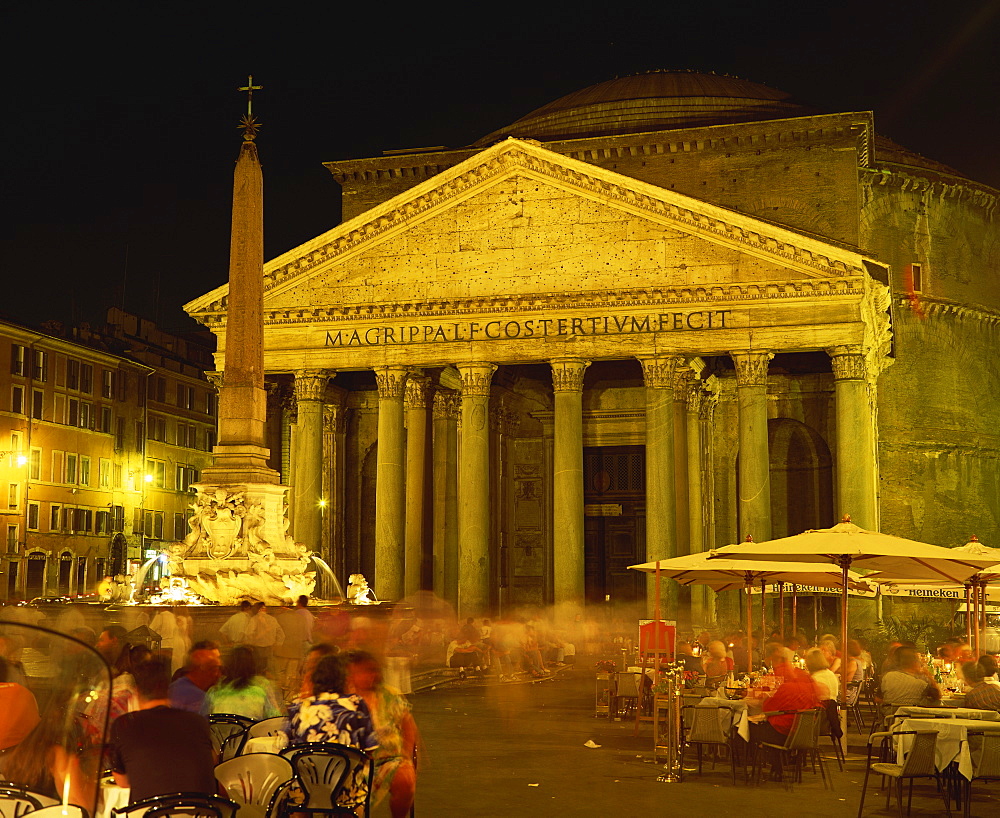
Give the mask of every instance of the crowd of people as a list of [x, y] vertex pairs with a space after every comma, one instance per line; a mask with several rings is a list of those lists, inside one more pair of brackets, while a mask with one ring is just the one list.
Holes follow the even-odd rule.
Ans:
[[[65, 702], [45, 702], [50, 718], [44, 718], [19, 664], [0, 659], [0, 778], [61, 799], [66, 786], [69, 800], [94, 812], [95, 779], [102, 771], [111, 771], [118, 786], [129, 788], [130, 802], [178, 792], [220, 794], [213, 770], [219, 759], [218, 746], [213, 746], [208, 718], [215, 714], [238, 715], [255, 722], [283, 716], [288, 746], [318, 741], [347, 745], [367, 754], [374, 765], [372, 800], [376, 803], [387, 795], [392, 816], [407, 815], [415, 795], [418, 733], [406, 696], [383, 681], [380, 662], [372, 652], [313, 640], [312, 615], [305, 599], [273, 618], [261, 604], [247, 603], [222, 626], [220, 642], [206, 640], [194, 643], [178, 663], [167, 653], [155, 654], [142, 645], [130, 645], [123, 627], [109, 624], [91, 642], [110, 668], [110, 677], [83, 696], [73, 697], [70, 684], [56, 685]], [[344, 804], [357, 803], [363, 778], [347, 789]]]

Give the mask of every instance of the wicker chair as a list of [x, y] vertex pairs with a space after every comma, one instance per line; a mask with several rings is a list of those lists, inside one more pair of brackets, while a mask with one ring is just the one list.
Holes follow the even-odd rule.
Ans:
[[965, 792], [964, 803], [964, 815], [968, 818], [971, 814], [971, 787], [974, 780], [993, 781], [1000, 780], [1000, 732], [968, 732], [970, 751], [972, 752], [974, 773], [972, 779], [964, 781]]
[[[937, 731], [898, 731], [896, 732], [877, 732], [869, 736], [866, 771], [858, 814], [858, 818], [862, 815], [869, 778], [872, 772], [894, 779], [898, 814], [902, 818], [903, 814], [902, 801], [902, 788], [904, 779], [909, 781], [909, 791], [907, 805], [907, 814], [909, 814], [912, 801], [912, 790], [914, 778], [938, 778], [938, 773], [935, 763], [935, 754], [937, 739]], [[872, 753], [876, 740], [883, 740], [883, 746], [903, 735], [913, 735], [913, 742], [902, 764], [873, 760]], [[951, 815], [948, 791], [946, 787], [942, 792], [947, 815]], [[891, 788], [886, 788], [886, 806], [888, 809]]]
[[[685, 706], [682, 711], [682, 721], [686, 726], [686, 734], [682, 749], [681, 766], [683, 766], [688, 747], [693, 746], [697, 749], [698, 769], [699, 776], [702, 772], [703, 747], [708, 746], [712, 748], [716, 759], [719, 747], [727, 747], [730, 759], [732, 779], [736, 784], [737, 747], [733, 739], [733, 731], [731, 727], [727, 730], [723, 725], [723, 718], [730, 716], [730, 712], [722, 708], [706, 705]], [[744, 766], [744, 777], [746, 772]]]
[[818, 707], [810, 709], [797, 711], [781, 711], [766, 713], [764, 715], [795, 715], [794, 721], [783, 745], [760, 741], [757, 749], [754, 765], [754, 780], [759, 781], [763, 768], [763, 758], [766, 752], [778, 757], [782, 762], [782, 769], [785, 761], [790, 761], [794, 769], [793, 781], [801, 783], [803, 763], [807, 758], [812, 761], [814, 773], [817, 765], [825, 786], [827, 779], [823, 759], [819, 752], [818, 745], [822, 724], [827, 718], [826, 710]]

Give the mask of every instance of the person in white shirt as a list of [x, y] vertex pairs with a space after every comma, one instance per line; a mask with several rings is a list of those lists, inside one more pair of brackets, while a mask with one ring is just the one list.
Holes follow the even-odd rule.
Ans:
[[259, 669], [262, 673], [269, 667], [272, 656], [276, 647], [283, 644], [285, 637], [284, 632], [275, 618], [269, 614], [263, 602], [257, 602], [252, 607], [245, 635], [245, 644], [252, 649]]
[[839, 688], [839, 678], [830, 670], [828, 661], [822, 650], [814, 648], [806, 652], [805, 659], [806, 668], [810, 673], [819, 690], [819, 697], [821, 701], [828, 700], [837, 700]]
[[246, 643], [246, 633], [250, 618], [251, 603], [248, 600], [244, 600], [240, 603], [238, 612], [232, 615], [220, 628], [220, 632], [228, 645], [240, 645]]

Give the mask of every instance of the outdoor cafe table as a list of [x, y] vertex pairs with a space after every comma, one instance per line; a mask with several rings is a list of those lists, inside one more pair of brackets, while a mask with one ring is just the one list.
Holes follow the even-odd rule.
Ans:
[[947, 706], [937, 707], [911, 706], [900, 706], [895, 711], [894, 718], [911, 717], [954, 718], [987, 720], [994, 721], [1000, 720], [1000, 712], [993, 710], [989, 710]]
[[[936, 732], [938, 735], [936, 749], [935, 766], [938, 771], [944, 772], [952, 762], [956, 762], [959, 773], [968, 780], [972, 780], [973, 772], [972, 759], [968, 743], [968, 731], [1000, 732], [1000, 720], [953, 718], [904, 718], [894, 731]], [[908, 751], [912, 743], [912, 736], [905, 735], [898, 737], [897, 755], [898, 763], [902, 763], [902, 755]]]

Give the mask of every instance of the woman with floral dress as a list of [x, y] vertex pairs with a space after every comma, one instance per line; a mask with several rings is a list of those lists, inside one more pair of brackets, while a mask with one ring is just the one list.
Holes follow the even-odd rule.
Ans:
[[[318, 662], [312, 674], [312, 695], [296, 698], [290, 706], [287, 732], [290, 745], [314, 742], [342, 744], [369, 753], [378, 748], [378, 740], [368, 707], [359, 695], [346, 695], [346, 665], [339, 655], [327, 655]], [[365, 771], [358, 771], [353, 781], [346, 787], [345, 794], [337, 803], [342, 806], [355, 807], [364, 801], [366, 793]]]

